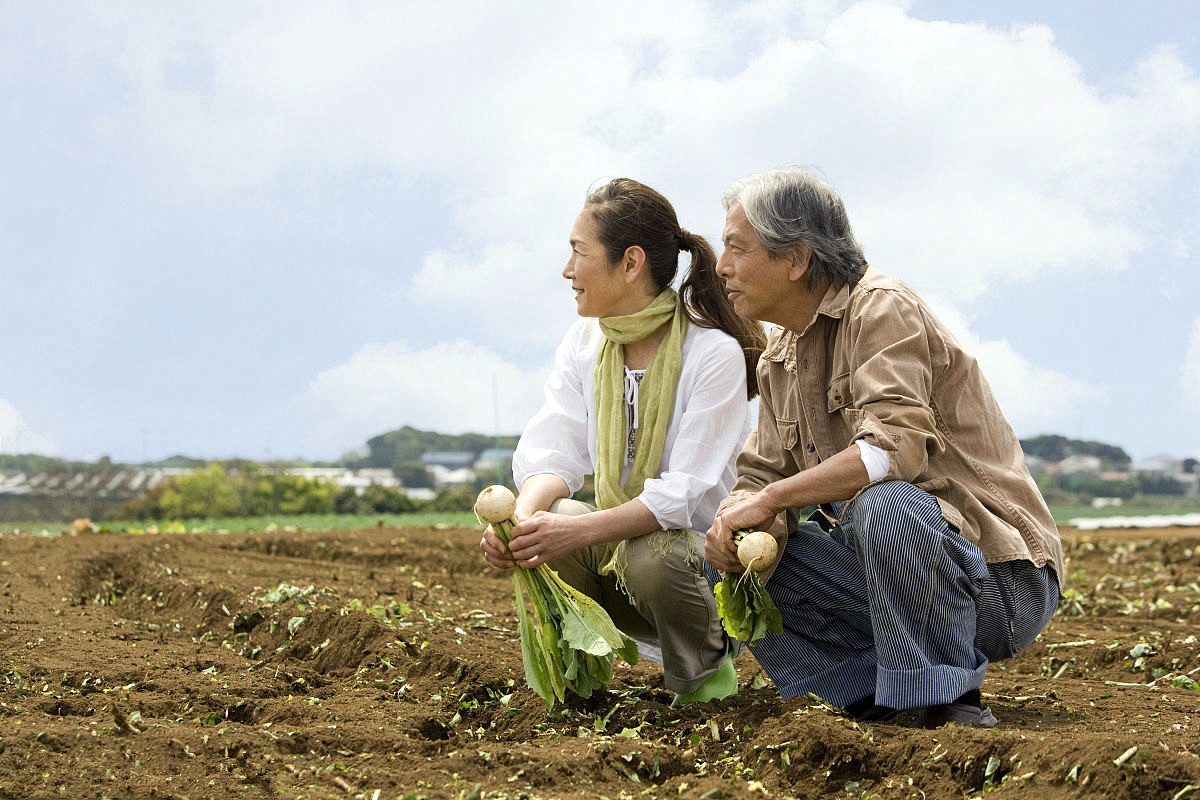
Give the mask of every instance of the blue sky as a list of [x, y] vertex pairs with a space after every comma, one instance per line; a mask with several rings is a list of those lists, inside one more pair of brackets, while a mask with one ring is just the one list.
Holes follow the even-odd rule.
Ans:
[[685, 227], [716, 240], [723, 222], [720, 193], [736, 177], [762, 169], [798, 164], [815, 168], [841, 191], [870, 262], [925, 294], [979, 359], [1019, 436], [1055, 433], [1119, 444], [1136, 457], [1200, 455], [1200, 26], [1194, 4], [1181, 2], [696, 2], [614, 2], [577, 11], [561, 3], [107, 4], [4, 3], [0, 53], [0, 450], [135, 461], [178, 453], [205, 456], [336, 458], [373, 435], [406, 424], [449, 432], [517, 432], [536, 407], [557, 340], [574, 317], [574, 300], [560, 273], [570, 225], [589, 186], [621, 174], [644, 180], [671, 197]]

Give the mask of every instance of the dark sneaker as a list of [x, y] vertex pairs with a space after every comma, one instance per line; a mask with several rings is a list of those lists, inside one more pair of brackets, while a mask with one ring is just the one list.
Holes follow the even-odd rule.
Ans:
[[872, 704], [868, 707], [851, 711], [847, 708], [853, 718], [866, 722], [876, 722], [883, 723], [895, 721], [896, 717], [905, 712], [898, 710], [882, 706]]
[[989, 728], [995, 726], [998, 720], [989, 707], [956, 702], [949, 704], [932, 706], [921, 710], [918, 714], [916, 723], [917, 727], [932, 729], [948, 724], [965, 727], [982, 727]]

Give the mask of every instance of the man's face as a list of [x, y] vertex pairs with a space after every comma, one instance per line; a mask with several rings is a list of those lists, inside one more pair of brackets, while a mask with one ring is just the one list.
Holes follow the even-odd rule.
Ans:
[[789, 254], [773, 255], [763, 245], [739, 204], [731, 207], [728, 212], [722, 236], [723, 250], [717, 262], [716, 272], [724, 282], [727, 294], [738, 314], [745, 318], [786, 325], [785, 316], [797, 287], [791, 276], [797, 268]]

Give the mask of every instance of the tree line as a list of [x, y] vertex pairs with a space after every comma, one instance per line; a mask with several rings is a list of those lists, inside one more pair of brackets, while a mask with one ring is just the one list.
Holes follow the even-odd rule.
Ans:
[[470, 510], [478, 489], [470, 484], [441, 492], [429, 501], [415, 501], [401, 489], [376, 485], [361, 488], [341, 487], [327, 480], [266, 472], [253, 466], [229, 470], [221, 463], [210, 463], [204, 468], [188, 474], [173, 477], [141, 496], [125, 503], [117, 512], [117, 518], [129, 520], [151, 520], [309, 514], [344, 514], [403, 513], [417, 511], [449, 511]]

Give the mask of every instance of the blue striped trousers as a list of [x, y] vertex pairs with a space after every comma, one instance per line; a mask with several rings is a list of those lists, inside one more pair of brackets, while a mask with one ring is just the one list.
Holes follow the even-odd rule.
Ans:
[[[874, 703], [896, 709], [910, 709], [950, 703], [967, 691], [981, 687], [988, 661], [1006, 659], [1025, 649], [1045, 626], [1058, 606], [1058, 582], [1052, 568], [1021, 560], [987, 565], [979, 549], [945, 521], [935, 497], [904, 481], [890, 481], [870, 486], [849, 504], [834, 504], [842, 521], [828, 533], [815, 523], [804, 522], [789, 537], [781, 561], [766, 587], [784, 618], [784, 632], [779, 637], [769, 634], [750, 649], [784, 697], [813, 693], [840, 707], [874, 696]], [[718, 573], [706, 566], [710, 583], [720, 579]]]

